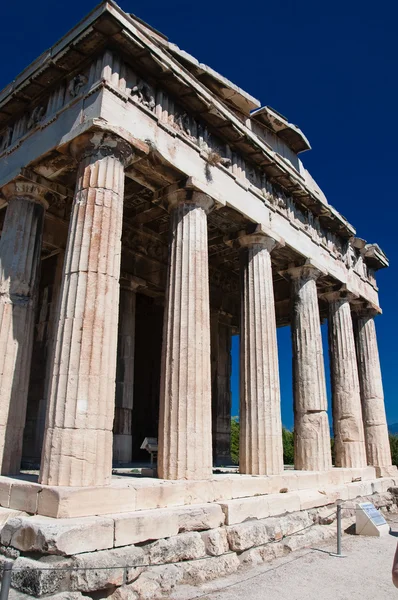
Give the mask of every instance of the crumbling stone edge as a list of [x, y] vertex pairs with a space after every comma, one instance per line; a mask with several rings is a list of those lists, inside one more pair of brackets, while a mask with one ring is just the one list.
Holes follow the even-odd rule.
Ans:
[[[196, 531], [183, 531], [171, 537], [109, 549], [62, 556], [32, 552], [23, 552], [11, 546], [1, 545], [0, 550], [0, 566], [7, 560], [13, 560], [12, 587], [28, 597], [47, 597], [56, 600], [81, 600], [85, 597], [106, 598], [113, 600], [149, 600], [164, 599], [180, 584], [198, 585], [230, 574], [240, 569], [272, 560], [298, 550], [335, 537], [336, 533], [336, 504], [261, 519], [252, 518], [241, 523]], [[398, 513], [398, 487], [392, 487], [386, 492], [345, 501], [342, 514], [345, 529], [355, 521], [355, 503], [370, 500], [385, 513]], [[198, 526], [206, 528], [206, 522]]]

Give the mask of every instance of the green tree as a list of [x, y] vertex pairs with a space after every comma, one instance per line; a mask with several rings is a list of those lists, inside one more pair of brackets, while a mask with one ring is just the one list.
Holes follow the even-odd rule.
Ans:
[[231, 422], [231, 457], [234, 464], [239, 464], [239, 434], [240, 428], [239, 421], [237, 417], [232, 417]]
[[283, 427], [282, 430], [283, 452], [283, 456], [284, 464], [289, 465], [294, 465], [294, 436], [293, 432]]
[[[293, 432], [283, 427], [282, 432], [284, 462], [284, 464], [294, 464], [294, 436]], [[234, 463], [235, 464], [239, 464], [239, 434], [240, 428], [239, 421], [237, 417], [233, 417], [231, 420], [231, 457]]]
[[398, 466], [398, 435], [389, 434], [390, 448], [391, 450], [392, 464]]

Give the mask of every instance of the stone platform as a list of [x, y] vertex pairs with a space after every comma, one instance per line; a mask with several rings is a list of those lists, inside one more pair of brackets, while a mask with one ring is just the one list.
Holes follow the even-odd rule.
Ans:
[[[168, 597], [176, 585], [187, 583], [202, 583], [233, 572], [247, 565], [259, 563], [335, 536], [336, 500], [343, 501], [343, 517], [347, 518], [346, 527], [353, 522], [356, 502], [369, 499], [378, 507], [391, 512], [397, 512], [398, 489], [394, 487], [398, 478], [371, 478], [373, 469], [351, 470], [335, 469], [325, 476], [314, 473], [287, 473], [282, 479], [238, 476], [217, 476], [210, 482], [184, 483], [155, 481], [115, 479], [109, 490], [136, 490], [136, 510], [118, 512], [115, 500], [114, 512], [105, 515], [73, 516], [56, 518], [23, 512], [14, 508], [0, 508], [0, 566], [7, 560], [13, 560], [12, 588], [36, 598], [60, 593], [53, 600], [74, 599], [109, 597], [113, 600], [152, 600]], [[85, 510], [93, 509], [101, 496], [99, 491], [93, 492], [90, 506], [88, 489], [85, 497], [81, 489], [71, 490], [58, 490], [63, 511], [77, 511], [80, 499], [85, 498]], [[32, 501], [35, 489], [38, 496], [36, 508], [46, 506], [40, 501], [47, 487], [24, 481], [13, 480], [9, 496], [10, 505], [23, 500], [25, 490]], [[204, 500], [204, 490], [212, 490], [212, 500]], [[144, 490], [153, 503], [144, 505]], [[276, 494], [271, 491], [283, 485]]]
[[128, 475], [114, 476], [110, 485], [101, 487], [80, 487], [48, 486], [35, 483], [36, 475], [22, 475], [18, 477], [0, 477], [0, 506], [32, 514], [55, 518], [68, 518], [131, 512], [159, 508], [228, 501], [237, 499], [305, 490], [320, 490], [324, 492], [331, 486], [339, 486], [354, 482], [376, 480], [376, 473], [373, 467], [364, 468], [334, 468], [326, 472], [316, 472], [285, 470], [283, 475], [269, 477], [232, 474], [216, 474], [209, 480], [187, 481], [172, 481]]

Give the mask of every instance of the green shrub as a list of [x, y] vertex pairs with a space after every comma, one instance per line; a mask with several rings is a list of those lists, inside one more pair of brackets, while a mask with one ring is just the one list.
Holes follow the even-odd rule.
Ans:
[[390, 434], [389, 435], [390, 446], [391, 452], [392, 464], [398, 466], [398, 435]]
[[[282, 432], [284, 462], [284, 464], [294, 465], [294, 437], [293, 432], [283, 427]], [[239, 464], [239, 434], [240, 428], [239, 421], [237, 417], [233, 417], [231, 420], [231, 457], [234, 463], [235, 464]]]

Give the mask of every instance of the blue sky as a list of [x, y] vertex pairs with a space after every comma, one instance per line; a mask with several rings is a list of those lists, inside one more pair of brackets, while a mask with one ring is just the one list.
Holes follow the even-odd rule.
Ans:
[[[392, 0], [380, 0], [376, 3], [367, 0], [323, 1], [308, 0], [279, 2], [259, 0], [247, 4], [213, 0], [202, 0], [198, 3], [157, 0], [120, 0], [119, 4], [125, 11], [134, 13], [167, 35], [169, 39], [218, 71], [268, 105], [274, 107], [302, 129], [314, 149], [300, 156], [331, 202], [356, 227], [358, 235], [372, 242], [377, 241], [392, 262], [389, 269], [379, 272], [380, 300], [384, 313], [376, 322], [385, 388], [387, 415], [389, 423], [398, 422], [396, 343], [398, 337], [397, 312], [398, 205], [395, 188], [397, 155], [398, 123], [395, 111], [398, 104], [398, 65], [396, 24], [398, 17], [398, 4]], [[96, 5], [89, 0], [70, 0], [66, 3], [56, 3], [52, 0], [19, 1], [2, 4], [2, 16], [0, 89], [39, 54], [55, 42]], [[291, 354], [289, 328], [278, 331], [282, 400], [282, 417], [285, 425], [292, 427]], [[232, 381], [234, 396], [233, 414], [237, 411], [237, 378], [235, 369]], [[237, 353], [234, 343], [234, 365]]]

